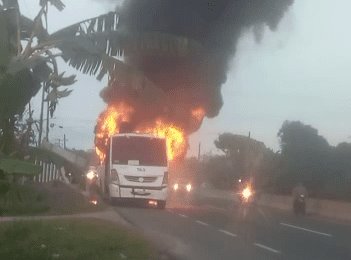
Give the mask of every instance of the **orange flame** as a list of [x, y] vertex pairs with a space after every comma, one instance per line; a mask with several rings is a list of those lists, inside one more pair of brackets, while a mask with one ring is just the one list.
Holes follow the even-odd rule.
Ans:
[[[127, 104], [121, 102], [120, 104], [108, 107], [100, 116], [98, 120], [96, 132], [96, 139], [103, 141], [103, 145], [107, 145], [108, 139], [111, 136], [119, 132], [120, 124], [123, 122], [128, 122], [132, 113], [135, 112], [133, 108]], [[105, 153], [96, 145], [95, 149], [98, 156], [101, 162], [105, 159]]]
[[[105, 153], [102, 149], [107, 145], [108, 138], [113, 135], [119, 133], [121, 123], [129, 121], [131, 116], [134, 112], [134, 109], [130, 106], [124, 103], [121, 103], [117, 105], [109, 106], [100, 116], [97, 123], [96, 134], [96, 144], [95, 150], [102, 163], [105, 158]], [[163, 122], [163, 121], [159, 119], [145, 126], [137, 128], [135, 132], [140, 133], [146, 133], [154, 135], [158, 137], [166, 138], [167, 150], [167, 154], [169, 161], [185, 154], [187, 147], [187, 143], [185, 133], [182, 129], [172, 124]]]
[[203, 108], [199, 107], [194, 109], [191, 111], [191, 113], [193, 117], [194, 118], [198, 121], [200, 121], [198, 122], [202, 121], [205, 115], [205, 112]]
[[97, 135], [99, 137], [103, 137], [101, 136], [107, 135], [108, 137], [117, 133], [118, 133], [119, 129], [119, 124], [122, 122], [128, 122], [130, 118], [130, 116], [134, 111], [134, 109], [128, 105], [124, 103], [120, 103], [119, 105], [113, 106], [108, 107], [106, 111], [102, 114], [104, 114], [104, 116], [98, 120], [103, 123], [97, 125], [99, 125], [100, 126]]
[[167, 150], [167, 155], [169, 160], [172, 160], [184, 154], [187, 148], [186, 141], [185, 133], [182, 129], [175, 126], [174, 125], [165, 123], [160, 120], [157, 120], [154, 126], [143, 129], [140, 131], [147, 133], [152, 134], [159, 137], [166, 138]]
[[96, 146], [95, 149], [96, 154], [99, 158], [100, 159], [100, 163], [101, 163], [105, 160], [106, 156], [107, 155]]

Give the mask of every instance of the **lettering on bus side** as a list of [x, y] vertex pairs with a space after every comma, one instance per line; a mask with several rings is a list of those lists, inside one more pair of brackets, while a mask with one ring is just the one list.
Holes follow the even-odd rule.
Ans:
[[145, 172], [145, 168], [141, 168], [139, 167], [138, 166], [137, 171]]

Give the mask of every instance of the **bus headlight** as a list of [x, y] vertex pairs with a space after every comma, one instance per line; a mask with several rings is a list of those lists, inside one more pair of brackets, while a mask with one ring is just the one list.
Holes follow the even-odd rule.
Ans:
[[114, 184], [118, 184], [120, 183], [119, 180], [118, 174], [116, 170], [115, 169], [111, 169], [111, 182], [116, 183]]
[[189, 193], [192, 189], [192, 185], [190, 183], [186, 185], [186, 189]]

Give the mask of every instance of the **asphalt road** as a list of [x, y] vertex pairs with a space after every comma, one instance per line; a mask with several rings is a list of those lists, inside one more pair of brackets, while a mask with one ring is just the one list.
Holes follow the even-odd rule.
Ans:
[[136, 207], [132, 205], [126, 207], [116, 206], [115, 209], [128, 221], [140, 229], [166, 251], [171, 252], [178, 259], [302, 259], [351, 259], [351, 225], [333, 222], [329, 220], [313, 217], [296, 217], [291, 214], [255, 206], [243, 211], [239, 206], [229, 202], [223, 203], [216, 201], [187, 201], [181, 200], [177, 201], [173, 200], [169, 202], [166, 210], [161, 210]]

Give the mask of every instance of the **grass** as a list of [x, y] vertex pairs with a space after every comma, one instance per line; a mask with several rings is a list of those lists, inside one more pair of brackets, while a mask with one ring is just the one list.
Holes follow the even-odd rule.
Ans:
[[103, 202], [96, 205], [91, 204], [83, 195], [62, 183], [58, 182], [56, 183], [34, 184], [16, 185], [12, 186], [10, 190], [5, 197], [0, 198], [0, 216], [8, 216], [43, 215], [56, 215], [80, 213], [91, 212], [101, 210], [105, 208]]
[[155, 259], [155, 254], [152, 247], [148, 242], [138, 235], [130, 231], [128, 231], [108, 222], [94, 219], [64, 219], [59, 220], [28, 221], [5, 223], [0, 223], [0, 259], [21, 259], [30, 260], [53, 259], [116, 259]]

